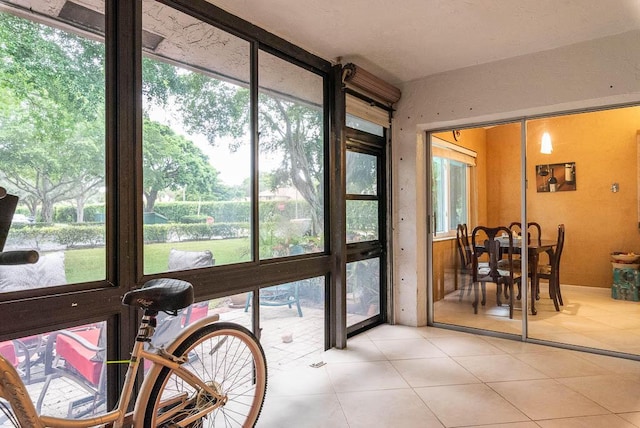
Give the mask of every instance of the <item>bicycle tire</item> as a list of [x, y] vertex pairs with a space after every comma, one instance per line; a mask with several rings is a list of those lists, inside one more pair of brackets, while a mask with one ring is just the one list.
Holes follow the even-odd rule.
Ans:
[[[264, 352], [258, 340], [249, 330], [237, 324], [226, 322], [217, 322], [201, 327], [185, 338], [175, 349], [173, 356], [188, 355], [188, 362], [182, 365], [210, 385], [215, 385], [227, 398], [226, 403], [200, 419], [188, 425], [193, 428], [222, 426], [227, 427], [253, 427], [261, 412], [267, 385], [267, 370]], [[191, 413], [201, 410], [203, 405], [211, 404], [207, 397], [198, 396], [190, 385], [180, 379], [171, 368], [165, 367], [158, 372], [145, 407], [144, 428], [150, 428], [176, 426], [176, 421], [183, 421]], [[186, 394], [189, 404], [185, 410], [175, 415], [168, 421], [157, 423], [156, 418], [172, 408], [167, 406], [163, 409], [162, 401], [176, 394]]]

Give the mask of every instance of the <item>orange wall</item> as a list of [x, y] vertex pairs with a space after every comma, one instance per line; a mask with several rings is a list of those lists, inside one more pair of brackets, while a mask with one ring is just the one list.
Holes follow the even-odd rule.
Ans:
[[[640, 107], [635, 107], [527, 121], [527, 208], [529, 220], [541, 223], [544, 238], [555, 239], [559, 222], [566, 226], [566, 239], [561, 265], [561, 283], [604, 287], [611, 287], [611, 268], [609, 253], [613, 251], [633, 251], [640, 254], [640, 234], [638, 228], [638, 196], [637, 133], [640, 128]], [[490, 224], [499, 223], [505, 224], [519, 218], [520, 195], [519, 191], [520, 181], [519, 155], [520, 151], [519, 125], [505, 125], [487, 129], [487, 147], [488, 159], [487, 188], [488, 220]], [[576, 190], [551, 193], [537, 193], [535, 184], [536, 164], [576, 162]], [[550, 133], [553, 143], [553, 153], [547, 156], [539, 152], [541, 136], [546, 131]], [[620, 191], [614, 194], [610, 189], [613, 182], [619, 183]]]
[[487, 130], [487, 198], [487, 225], [493, 227], [504, 225], [507, 226], [512, 222], [521, 220], [521, 180], [520, 176], [521, 164], [521, 123], [514, 123], [493, 127]]

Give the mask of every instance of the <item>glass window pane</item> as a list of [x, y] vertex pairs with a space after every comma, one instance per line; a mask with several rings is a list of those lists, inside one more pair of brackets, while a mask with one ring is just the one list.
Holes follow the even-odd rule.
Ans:
[[445, 164], [444, 159], [440, 158], [434, 157], [432, 163], [432, 184], [433, 206], [435, 218], [435, 229], [437, 233], [443, 232], [445, 231], [446, 221], [446, 180]]
[[260, 84], [259, 105], [259, 201], [260, 259], [324, 251], [324, 153], [323, 78], [263, 51], [259, 52], [259, 80]]
[[379, 258], [374, 258], [350, 263], [347, 264], [347, 325], [352, 325], [363, 320], [379, 314], [380, 312], [380, 262]]
[[[521, 211], [519, 193], [521, 169], [510, 167], [520, 162], [521, 124], [517, 122], [497, 125], [486, 128], [466, 129], [455, 133], [451, 130], [429, 135], [432, 143], [431, 151], [444, 154], [433, 158], [433, 179], [440, 185], [433, 189], [433, 199], [438, 198], [437, 218], [439, 231], [432, 243], [430, 274], [434, 322], [520, 335], [522, 331], [522, 312], [520, 308], [525, 301], [516, 298], [513, 318], [509, 318], [509, 302], [504, 293], [504, 287], [499, 287], [494, 283], [473, 283], [473, 267], [465, 246], [472, 244], [466, 241], [463, 233], [460, 240], [455, 240], [457, 225], [466, 223], [468, 238], [470, 242], [475, 225], [488, 226], [509, 225], [511, 221], [519, 220]], [[456, 145], [456, 150], [442, 150], [445, 144]], [[478, 261], [481, 267], [489, 260], [485, 254]], [[461, 155], [466, 151], [475, 153], [468, 159]], [[477, 313], [472, 305], [478, 300]], [[481, 244], [485, 238], [477, 236]], [[515, 292], [518, 295], [518, 287], [514, 286]]]
[[355, 129], [372, 134], [378, 136], [384, 136], [384, 127], [375, 123], [366, 120], [352, 115], [347, 113], [346, 118], [346, 126]]
[[[40, 413], [50, 416], [77, 419], [106, 411], [107, 369], [105, 362], [107, 353], [106, 344], [106, 322], [99, 322], [43, 334], [24, 337], [10, 341], [0, 342], [0, 352], [17, 370], [26, 386], [32, 400], [35, 406], [42, 392], [42, 402]], [[45, 383], [45, 363], [56, 369], [56, 375], [52, 377], [50, 383]], [[117, 369], [117, 365], [110, 365], [111, 369]]]
[[[57, 16], [32, 22], [29, 17], [38, 15], [14, 15], [8, 6], [0, 14], [0, 128], [0, 177], [6, 190], [20, 198], [4, 250], [37, 249], [42, 255], [37, 265], [0, 267], [0, 293], [105, 279], [105, 74], [105, 53], [101, 30], [104, 26], [104, 2], [96, 1], [91, 8], [68, 3], [55, 12], [66, 20], [80, 24], [85, 28], [85, 19], [90, 19], [96, 33], [89, 38], [86, 31], [77, 31], [68, 24], [57, 26]], [[46, 16], [53, 12], [46, 2], [29, 2], [33, 11]]]
[[352, 243], [356, 242], [377, 240], [379, 236], [378, 223], [378, 209], [379, 203], [376, 201], [346, 200], [346, 222], [347, 224], [346, 229], [347, 243]]
[[453, 160], [449, 161], [450, 169], [449, 173], [450, 181], [450, 189], [449, 230], [455, 230], [458, 224], [467, 223], [467, 194], [467, 167], [465, 164]]
[[[325, 289], [325, 277], [315, 277], [264, 288], [260, 290], [261, 342], [270, 366], [270, 375], [291, 375], [286, 369], [301, 363], [308, 364], [307, 357], [324, 351]], [[253, 293], [248, 292], [197, 303], [192, 306], [188, 323], [194, 322], [204, 316], [205, 310], [208, 315], [218, 314], [221, 321], [231, 321], [252, 330]]]
[[315, 277], [289, 283], [264, 288], [260, 290], [260, 323], [262, 331], [260, 340], [265, 352], [270, 369], [270, 376], [279, 376], [290, 377], [289, 369], [303, 364], [309, 365], [308, 356], [321, 353], [324, 349], [325, 303], [324, 291], [325, 277]]
[[435, 225], [436, 232], [445, 236], [453, 234], [456, 229], [458, 224], [466, 223], [468, 215], [468, 168], [466, 164], [446, 158], [438, 157], [433, 157], [432, 165], [433, 187], [432, 191], [434, 212], [436, 220]]
[[143, 69], [143, 103], [144, 111], [143, 136], [144, 270], [146, 274], [242, 262], [251, 260], [251, 156], [249, 122], [249, 42], [154, 1], [144, 1], [143, 6], [143, 28], [146, 33], [155, 35], [154, 46], [144, 46]]
[[371, 195], [377, 195], [377, 157], [372, 155], [364, 154], [351, 151], [347, 151], [346, 158], [347, 165], [346, 170], [346, 194]]

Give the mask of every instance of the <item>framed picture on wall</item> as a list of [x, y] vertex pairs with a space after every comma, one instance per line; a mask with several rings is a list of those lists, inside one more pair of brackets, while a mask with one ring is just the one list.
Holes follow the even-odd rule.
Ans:
[[576, 167], [575, 162], [568, 162], [566, 163], [561, 163], [537, 165], [536, 168], [536, 184], [537, 192], [545, 192], [574, 191], [576, 190]]

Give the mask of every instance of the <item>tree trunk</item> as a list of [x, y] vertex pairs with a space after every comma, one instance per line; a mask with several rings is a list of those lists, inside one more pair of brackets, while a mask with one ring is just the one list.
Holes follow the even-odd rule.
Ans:
[[145, 212], [153, 212], [155, 203], [157, 199], [158, 194], [158, 190], [152, 190], [148, 192], [145, 192], [145, 196], [146, 202]]
[[78, 223], [83, 223], [84, 221], [84, 214], [85, 198], [83, 197], [78, 197], [76, 200], [76, 218]]
[[42, 203], [41, 213], [42, 221], [46, 223], [52, 223], [53, 221], [53, 204], [51, 201], [44, 199]]

